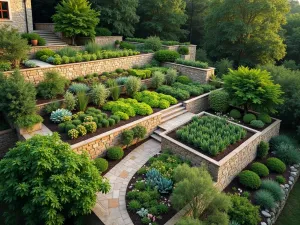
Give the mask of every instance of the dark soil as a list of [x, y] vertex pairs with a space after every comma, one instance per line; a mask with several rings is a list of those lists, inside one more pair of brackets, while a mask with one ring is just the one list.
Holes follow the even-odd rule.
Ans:
[[177, 138], [176, 131], [182, 127], [180, 127], [168, 134], [168, 136], [176, 140], [177, 141], [182, 143], [191, 148], [196, 150], [205, 155], [217, 161], [219, 161], [222, 159], [237, 148], [239, 146], [247, 140], [253, 135], [253, 133], [249, 131], [247, 131], [246, 137], [243, 139], [239, 141], [232, 145], [229, 145], [224, 151], [220, 153], [216, 156], [212, 156], [207, 153], [206, 153], [200, 149], [198, 149], [193, 146], [183, 142], [179, 139]]
[[[177, 212], [172, 206], [171, 206], [166, 214], [163, 214], [159, 216], [162, 218], [156, 218], [156, 220], [155, 222], [159, 225], [163, 225], [174, 216]], [[127, 211], [134, 225], [143, 225], [143, 223], [141, 221], [141, 217], [137, 214], [135, 212], [131, 212], [127, 207]], [[130, 181], [127, 187], [126, 194], [130, 191], [133, 190], [128, 187], [132, 186], [140, 178], [145, 178], [145, 175], [139, 175], [136, 173]], [[171, 193], [167, 195], [161, 195], [161, 198], [165, 198], [168, 200], [170, 199]], [[129, 201], [126, 197], [126, 208], [128, 205]], [[148, 162], [144, 165], [149, 165], [149, 162]], [[156, 157], [155, 155], [154, 157]]]
[[4, 115], [1, 113], [0, 114], [0, 131], [9, 129], [10, 127], [6, 120], [5, 119]]

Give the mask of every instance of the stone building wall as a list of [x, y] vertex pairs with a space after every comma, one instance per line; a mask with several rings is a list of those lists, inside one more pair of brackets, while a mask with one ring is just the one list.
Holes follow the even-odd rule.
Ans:
[[[9, 11], [10, 19], [6, 20], [0, 20], [0, 26], [6, 24], [12, 26], [16, 28], [22, 33], [27, 32], [26, 24], [25, 7], [23, 0], [7, 0], [9, 5]], [[32, 14], [31, 0], [27, 0], [26, 2], [28, 27], [28, 32], [32, 32], [33, 29]]]
[[[48, 71], [55, 70], [61, 73], [65, 77], [70, 80], [77, 78], [78, 76], [82, 76], [93, 73], [97, 73], [110, 72], [114, 71], [118, 68], [129, 69], [135, 66], [142, 66], [148, 63], [150, 63], [153, 58], [154, 54], [150, 53], [148, 54], [144, 54], [132, 56], [116, 58], [99, 60], [86, 62], [67, 64], [50, 67], [43, 68], [39, 68], [25, 69], [21, 70], [21, 74], [24, 76], [25, 80], [29, 81], [35, 84], [37, 84], [44, 79], [44, 73]], [[9, 71], [4, 73], [6, 75], [10, 75], [13, 71]]]
[[107, 132], [94, 137], [71, 146], [74, 151], [80, 154], [86, 150], [93, 160], [94, 159], [105, 154], [107, 148], [113, 146], [121, 146], [121, 135], [123, 131], [127, 130], [139, 125], [146, 127], [147, 133], [146, 137], [149, 137], [154, 131], [161, 122], [161, 118], [162, 114], [159, 112], [154, 114], [133, 122], [123, 126]]
[[163, 66], [169, 67], [175, 69], [181, 73], [190, 77], [193, 81], [203, 83], [203, 84], [208, 83], [208, 82], [214, 74], [214, 72], [215, 68], [209, 67], [208, 69], [204, 69], [188, 66], [183, 65], [174, 63], [170, 63], [168, 62], [163, 64], [165, 65]]
[[13, 147], [18, 140], [18, 138], [15, 130], [13, 129], [7, 129], [9, 130], [0, 131], [0, 158], [3, 158], [6, 153], [7, 152], [9, 148]]

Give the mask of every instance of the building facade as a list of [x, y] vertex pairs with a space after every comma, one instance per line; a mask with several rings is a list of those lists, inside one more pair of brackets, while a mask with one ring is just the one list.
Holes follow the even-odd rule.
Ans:
[[31, 0], [0, 0], [0, 26], [6, 24], [18, 29], [21, 33], [28, 32], [32, 32], [33, 28], [32, 13]]

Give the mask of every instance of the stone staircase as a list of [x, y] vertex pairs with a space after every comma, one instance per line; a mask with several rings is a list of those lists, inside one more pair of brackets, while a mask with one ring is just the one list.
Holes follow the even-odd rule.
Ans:
[[154, 139], [160, 142], [161, 142], [161, 139], [160, 134], [165, 131], [167, 130], [171, 130], [172, 128], [176, 127], [178, 123], [183, 123], [181, 122], [188, 121], [192, 116], [193, 118], [194, 114], [187, 111], [181, 102], [178, 104], [173, 106], [161, 112], [163, 113], [162, 118], [162, 122], [154, 132], [151, 136]]
[[46, 46], [65, 46], [63, 45], [67, 46], [67, 44], [61, 40], [57, 35], [56, 37], [56, 34], [51, 31], [43, 30], [36, 30], [32, 31], [34, 32], [40, 35], [40, 36], [46, 40]]

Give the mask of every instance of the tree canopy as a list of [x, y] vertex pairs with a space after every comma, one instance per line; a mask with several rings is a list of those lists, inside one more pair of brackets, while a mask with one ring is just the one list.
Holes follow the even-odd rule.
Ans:
[[95, 0], [91, 0], [94, 7], [101, 12], [100, 18], [101, 22], [101, 26], [107, 27], [111, 31], [116, 34], [127, 36], [133, 36], [135, 32], [135, 24], [139, 22], [139, 17], [136, 13], [139, 2], [138, 0], [124, 0], [120, 1], [116, 0], [103, 0], [99, 1]]
[[300, 13], [297, 13], [293, 14], [289, 14], [287, 17], [287, 23], [284, 27], [286, 31], [286, 35], [285, 33], [286, 38], [287, 50], [287, 54], [286, 58], [289, 59], [294, 60], [298, 63], [300, 63], [300, 53], [299, 55], [300, 49]]
[[206, 29], [205, 44], [206, 48], [210, 56], [217, 60], [224, 58], [228, 58], [234, 60], [236, 64], [254, 66], [260, 64], [272, 63], [276, 60], [282, 59], [285, 55], [285, 46], [282, 38], [279, 33], [282, 25], [286, 22], [286, 15], [289, 10], [289, 5], [287, 0], [256, 0], [252, 1], [244, 0], [212, 0], [205, 21], [205, 31]]
[[180, 27], [186, 22], [187, 18], [185, 11], [186, 4], [184, 0], [141, 0], [138, 9], [138, 14], [140, 17], [140, 22], [138, 25], [138, 34], [144, 37], [153, 36], [157, 36], [165, 40], [180, 40], [178, 39], [185, 36], [186, 32]]
[[[96, 192], [108, 193], [110, 187], [109, 183], [100, 176], [97, 169], [86, 153], [81, 155], [75, 153], [70, 147], [70, 145], [62, 141], [56, 132], [51, 136], [41, 136], [37, 135], [26, 141], [17, 143], [16, 147], [10, 150], [0, 162], [0, 201], [8, 206], [4, 214], [7, 224], [37, 224], [58, 225], [64, 224], [65, 219], [69, 217], [78, 217], [90, 213], [96, 202]], [[16, 222], [16, 219], [20, 219], [20, 215], [26, 222]]]
[[81, 35], [90, 37], [94, 37], [96, 33], [95, 32], [95, 28], [99, 22], [98, 16], [101, 15], [96, 11], [91, 8], [91, 4], [86, 0], [64, 0], [56, 6], [56, 14], [52, 18], [55, 24], [55, 30], [59, 32], [63, 32], [67, 37], [71, 37], [74, 45], [76, 36]]

